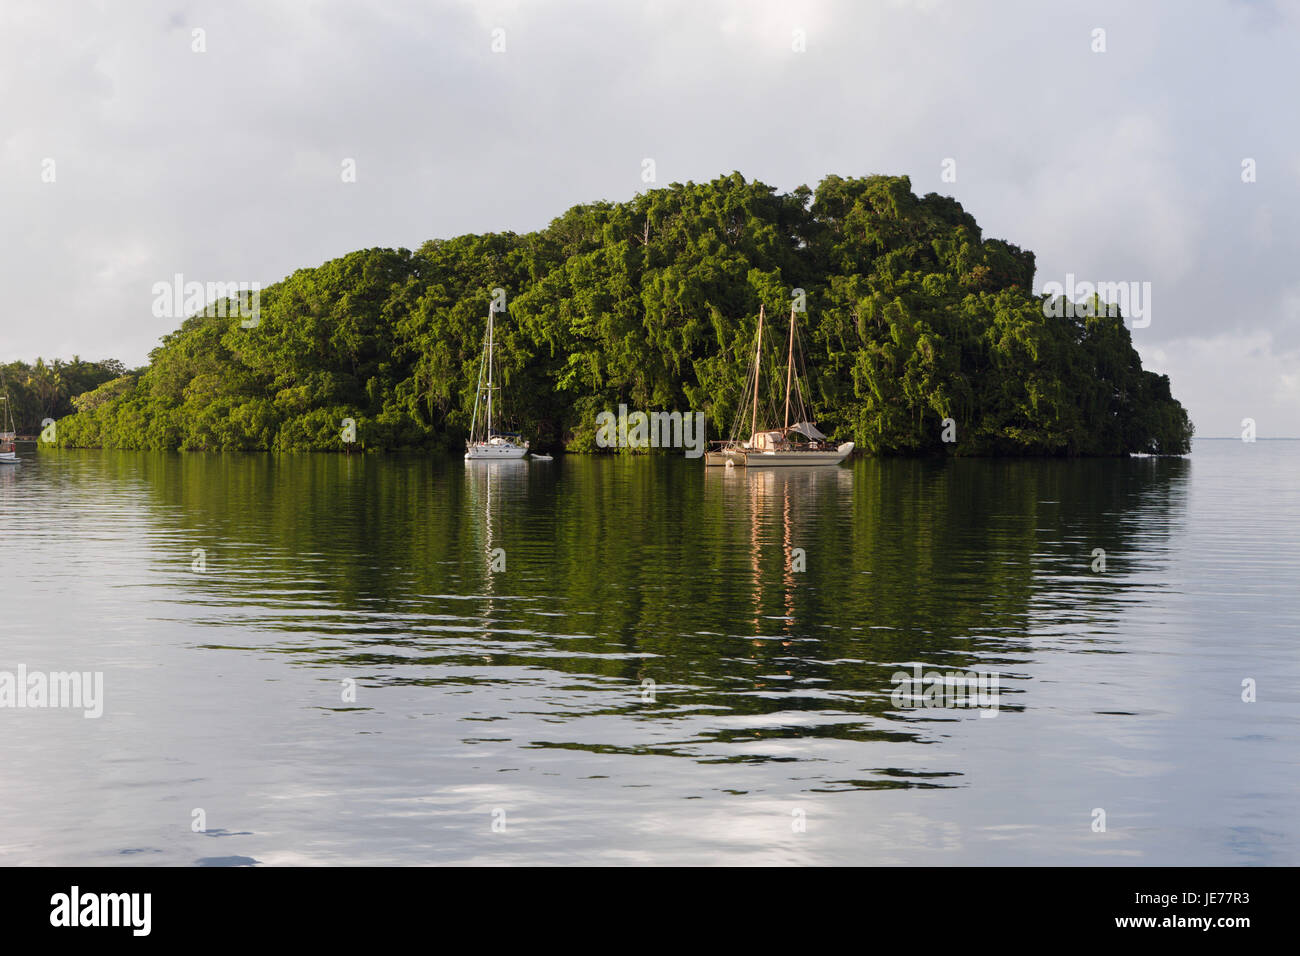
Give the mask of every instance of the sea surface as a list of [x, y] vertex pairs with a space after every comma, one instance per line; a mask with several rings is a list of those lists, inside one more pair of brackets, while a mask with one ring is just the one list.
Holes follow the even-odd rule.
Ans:
[[[714, 469], [681, 457], [563, 458], [551, 462], [469, 463], [450, 457], [20, 451], [24, 464], [0, 469], [0, 674], [102, 674], [101, 717], [81, 707], [0, 706], [0, 864], [179, 865], [392, 864], [1300, 864], [1300, 441], [1197, 441], [1187, 459], [866, 461], [819, 469]], [[918, 671], [979, 675], [989, 693], [953, 700], [896, 679]]]

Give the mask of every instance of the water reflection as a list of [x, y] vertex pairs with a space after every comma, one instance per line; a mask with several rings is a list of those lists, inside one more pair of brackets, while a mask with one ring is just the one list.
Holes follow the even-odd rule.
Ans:
[[[1300, 611], [1278, 596], [1300, 563], [1276, 516], [1247, 502], [1293, 503], [1285, 466], [1236, 470], [1236, 459], [1074, 461], [869, 461], [825, 469], [709, 469], [679, 458], [558, 459], [546, 465], [371, 457], [77, 453], [53, 453], [0, 480], [0, 514], [26, 557], [9, 552], [5, 576], [33, 596], [0, 625], [11, 652], [36, 665], [48, 648], [105, 661], [111, 697], [104, 742], [132, 754], [114, 773], [134, 781], [115, 803], [125, 827], [112, 850], [187, 862], [209, 854], [141, 839], [150, 811], [126, 806], [143, 792], [190, 807], [251, 795], [221, 819], [236, 855], [269, 863], [330, 858], [267, 834], [304, 832], [278, 804], [325, 814], [344, 860], [550, 860], [581, 847], [600, 856], [625, 838], [630, 859], [715, 860], [705, 848], [724, 846], [746, 861], [929, 861], [1016, 844], [1116, 859], [1179, 857], [1191, 831], [1089, 843], [1086, 810], [1108, 799], [1138, 820], [1263, 773], [1213, 774], [1242, 747], [1284, 751], [1295, 738], [1281, 723], [1240, 724], [1237, 670], [1286, 674]], [[900, 709], [890, 700], [892, 674], [911, 667], [999, 672], [1002, 703], [995, 721], [958, 709]], [[0, 757], [42, 769], [0, 795], [40, 817], [40, 796], [63, 771], [40, 755], [78, 753], [78, 738], [61, 726], [44, 736], [9, 735]], [[1214, 842], [1235, 858], [1264, 859], [1294, 837], [1247, 828]], [[531, 843], [480, 843], [481, 821], [498, 805], [528, 820]], [[826, 829], [790, 845], [790, 808], [813, 808]], [[1293, 770], [1276, 769], [1259, 804], [1268, 807], [1295, 782]], [[56, 826], [77, 833], [78, 796]], [[339, 700], [342, 680], [358, 682], [356, 703]], [[1187, 713], [1186, 687], [1212, 718]], [[1225, 622], [1224, 609], [1250, 617], [1250, 629]], [[206, 552], [206, 573], [191, 569], [195, 549]], [[1107, 555], [1104, 574], [1091, 570], [1097, 548]]]
[[[523, 498], [530, 463], [523, 459], [498, 461], [466, 460], [464, 464], [470, 510], [475, 518], [481, 518], [476, 529], [471, 529], [470, 540], [481, 539], [484, 571], [482, 587], [484, 594], [490, 598], [494, 595], [496, 576], [507, 570], [508, 555], [505, 548], [495, 542], [503, 539], [497, 526], [500, 521], [503, 502]], [[488, 627], [495, 607], [490, 600], [485, 604], [484, 625]]]
[[[524, 462], [499, 463], [250, 457], [189, 460], [149, 484], [159, 499], [153, 513], [186, 527], [186, 538], [209, 540], [223, 570], [169, 595], [223, 634], [210, 647], [275, 649], [307, 664], [360, 672], [375, 686], [476, 689], [484, 713], [511, 708], [503, 688], [519, 684], [556, 690], [536, 716], [549, 732], [529, 745], [684, 756], [700, 761], [803, 759], [783, 748], [737, 748], [740, 743], [825, 737], [845, 741], [928, 739], [926, 726], [963, 717], [950, 711], [900, 711], [890, 704], [891, 674], [915, 662], [946, 669], [994, 669], [1003, 674], [1003, 710], [1019, 710], [1035, 624], [1050, 606], [1059, 624], [1099, 642], [1118, 618], [1135, 575], [1160, 563], [1163, 540], [1179, 521], [1188, 466], [1185, 460], [1068, 462], [870, 461], [823, 469], [705, 469], [681, 460], [566, 460], [540, 470]], [[561, 730], [594, 717], [613, 719], [595, 739]], [[879, 785], [939, 784], [890, 768]], [[1110, 555], [1106, 575], [1088, 571], [1096, 546]], [[641, 699], [647, 678], [658, 688], [653, 705]], [[646, 742], [647, 725], [668, 733], [668, 740]], [[240, 642], [226, 635], [238, 623]]]

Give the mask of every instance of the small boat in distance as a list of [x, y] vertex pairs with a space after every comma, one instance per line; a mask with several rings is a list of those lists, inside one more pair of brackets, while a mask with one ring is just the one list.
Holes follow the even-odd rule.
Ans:
[[[742, 465], [751, 467], [828, 465], [841, 463], [855, 447], [853, 442], [832, 444], [809, 418], [803, 399], [802, 386], [794, 371], [796, 351], [796, 310], [792, 305], [786, 371], [784, 426], [779, 429], [758, 427], [759, 390], [761, 375], [764, 311], [760, 306], [754, 362], [746, 383], [746, 391], [740, 403], [740, 412], [730, 440], [720, 443], [704, 455], [706, 466], [729, 466]], [[744, 399], [751, 395], [750, 438], [744, 441], [739, 440], [747, 403]], [[792, 397], [796, 420], [791, 424]]]
[[[494, 325], [495, 305], [490, 305], [489, 310], [484, 350], [469, 437], [466, 443], [467, 449], [464, 456], [466, 460], [512, 460], [523, 459], [528, 452], [529, 444], [517, 433], [496, 431], [493, 427], [494, 405], [494, 392], [500, 390], [494, 383]], [[480, 421], [480, 407], [485, 413]], [[494, 410], [499, 414], [500, 408]]]
[[0, 403], [3, 403], [4, 409], [3, 416], [0, 420], [0, 449], [0, 465], [15, 465], [21, 463], [16, 451], [16, 440], [17, 436], [8, 395], [7, 392], [0, 394]]

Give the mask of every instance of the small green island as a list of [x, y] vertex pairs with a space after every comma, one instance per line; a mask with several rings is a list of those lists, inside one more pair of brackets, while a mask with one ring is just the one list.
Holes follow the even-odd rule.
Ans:
[[[984, 238], [975, 220], [952, 197], [914, 195], [908, 177], [828, 178], [785, 194], [735, 173], [704, 184], [675, 184], [622, 201], [576, 205], [539, 232], [472, 235], [426, 242], [419, 250], [368, 249], [301, 271], [261, 290], [257, 322], [242, 320], [237, 309], [201, 309], [164, 338], [141, 370], [99, 363], [93, 387], [70, 398], [71, 412], [57, 421], [57, 445], [130, 449], [325, 451], [460, 448], [469, 429], [492, 290], [505, 290], [505, 313], [497, 328], [498, 377], [513, 420], [541, 448], [596, 452], [596, 416], [621, 404], [645, 410], [702, 411], [712, 438], [725, 436], [737, 414], [760, 305], [779, 317], [802, 295], [800, 326], [810, 377], [808, 399], [824, 429], [873, 455], [1050, 456], [1180, 455], [1189, 452], [1193, 426], [1164, 376], [1143, 370], [1122, 317], [1097, 299], [1096, 307], [1061, 309], [1033, 293], [1034, 255], [1005, 241]], [[944, 420], [956, 423], [955, 441], [944, 441]], [[355, 443], [345, 442], [344, 420], [350, 420]]]

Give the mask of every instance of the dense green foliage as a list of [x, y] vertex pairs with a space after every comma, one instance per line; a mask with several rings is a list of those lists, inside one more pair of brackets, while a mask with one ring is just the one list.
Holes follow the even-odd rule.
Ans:
[[59, 419], [81, 409], [77, 402], [77, 397], [127, 373], [125, 367], [117, 360], [88, 362], [75, 355], [71, 361], [38, 359], [34, 365], [16, 360], [0, 366], [0, 385], [9, 398], [17, 430], [25, 436], [39, 433], [44, 419]]
[[[807, 313], [801, 320], [813, 410], [826, 433], [875, 453], [1102, 455], [1187, 452], [1192, 428], [1166, 377], [1143, 371], [1121, 317], [1045, 317], [1043, 299], [1032, 295], [1034, 255], [1000, 240], [982, 238], [978, 225], [955, 200], [932, 194], [917, 199], [906, 177], [829, 178], [785, 195], [735, 174], [704, 184], [671, 185], [625, 202], [578, 205], [537, 233], [473, 235], [427, 242], [416, 252], [372, 248], [296, 273], [262, 291], [259, 324], [245, 329], [237, 317], [191, 316], [153, 352], [147, 371], [107, 383], [84, 398], [79, 412], [60, 424], [60, 440], [68, 445], [198, 449], [341, 449], [343, 419], [354, 419], [362, 448], [455, 447], [468, 429], [491, 289], [506, 289], [509, 313], [498, 324], [498, 355], [506, 409], [536, 445], [592, 450], [597, 412], [618, 407], [706, 411], [711, 438], [729, 435], [749, 361], [760, 302], [782, 335], [794, 288], [806, 290]], [[941, 421], [957, 422], [956, 444], [943, 443]]]

